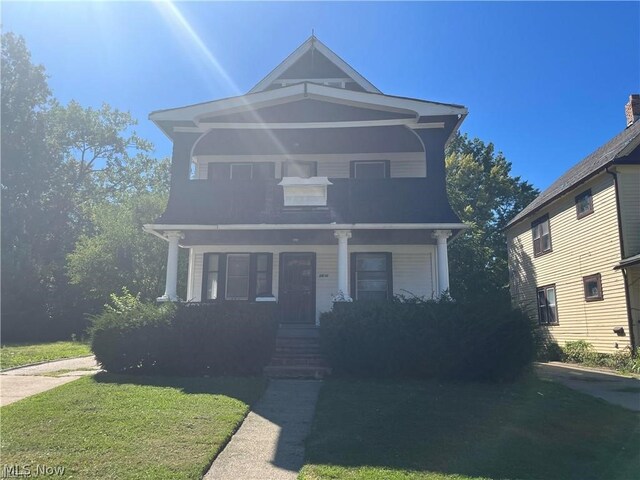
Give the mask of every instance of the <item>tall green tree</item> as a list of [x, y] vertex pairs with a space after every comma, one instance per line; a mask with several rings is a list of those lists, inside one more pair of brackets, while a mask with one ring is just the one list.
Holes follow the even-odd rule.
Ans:
[[453, 209], [470, 228], [462, 233], [450, 246], [451, 294], [455, 297], [475, 298], [488, 295], [508, 296], [508, 271], [505, 228], [509, 220], [536, 197], [539, 192], [534, 186], [518, 177], [511, 175], [511, 165], [501, 152], [496, 152], [493, 143], [486, 143], [477, 138], [471, 139], [466, 135], [457, 134], [448, 145], [446, 160], [448, 194]]
[[[49, 293], [47, 277], [50, 264], [49, 255], [53, 245], [48, 234], [47, 224], [56, 213], [51, 201], [58, 194], [51, 180], [59, 177], [60, 160], [46, 142], [46, 112], [51, 98], [44, 67], [32, 63], [30, 54], [23, 39], [11, 33], [2, 35], [1, 76], [1, 109], [2, 203], [1, 209], [2, 225], [2, 309], [3, 331], [9, 337], [35, 325], [42, 329], [48, 325], [50, 318], [46, 299]], [[26, 318], [31, 325], [24, 325]]]
[[94, 224], [97, 209], [104, 208], [126, 201], [133, 195], [154, 192], [161, 196], [166, 194], [168, 183], [168, 167], [156, 168], [158, 163], [151, 155], [152, 145], [137, 136], [133, 128], [136, 123], [129, 113], [120, 111], [105, 104], [97, 109], [84, 107], [73, 101], [64, 107], [51, 96], [44, 67], [33, 63], [24, 39], [11, 33], [2, 35], [2, 219], [2, 304], [3, 338], [30, 339], [60, 337], [80, 328], [85, 321], [84, 314], [94, 308], [80, 285], [70, 283], [66, 268], [67, 256], [74, 250], [79, 238], [91, 235], [99, 227]]

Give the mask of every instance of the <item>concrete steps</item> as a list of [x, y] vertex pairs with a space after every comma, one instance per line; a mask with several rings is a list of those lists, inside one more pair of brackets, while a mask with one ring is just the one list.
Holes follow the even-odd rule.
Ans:
[[316, 326], [300, 325], [280, 325], [276, 340], [276, 349], [270, 363], [264, 370], [265, 375], [274, 378], [307, 378], [320, 379], [331, 373], [331, 369], [321, 352], [319, 330]]

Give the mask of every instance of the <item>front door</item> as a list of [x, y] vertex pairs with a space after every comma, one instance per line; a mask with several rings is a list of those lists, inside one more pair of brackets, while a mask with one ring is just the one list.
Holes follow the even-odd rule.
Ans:
[[298, 323], [315, 324], [315, 253], [282, 253], [280, 259], [279, 301], [282, 323]]

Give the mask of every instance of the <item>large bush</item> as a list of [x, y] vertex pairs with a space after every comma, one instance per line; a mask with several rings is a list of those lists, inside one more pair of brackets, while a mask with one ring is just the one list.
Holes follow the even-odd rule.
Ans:
[[431, 378], [463, 380], [513, 380], [531, 362], [535, 347], [533, 325], [524, 313], [501, 303], [466, 303], [447, 300], [433, 301], [409, 300], [397, 298], [392, 302], [377, 303], [361, 302], [335, 304], [333, 310], [321, 316], [322, 345], [335, 373], [362, 376]]
[[100, 365], [105, 369], [112, 372], [149, 373], [184, 375], [234, 375], [259, 374], [270, 359], [273, 351], [277, 326], [274, 305], [263, 303], [249, 303], [229, 302], [217, 304], [155, 304], [142, 302], [135, 297], [130, 296], [123, 301], [123, 297], [114, 297], [121, 304], [114, 307], [108, 306], [103, 313], [96, 317], [91, 330], [92, 348]]

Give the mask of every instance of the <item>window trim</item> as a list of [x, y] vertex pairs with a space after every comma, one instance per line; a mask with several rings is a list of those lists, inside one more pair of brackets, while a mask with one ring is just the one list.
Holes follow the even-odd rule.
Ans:
[[[350, 178], [357, 179], [356, 174], [356, 168], [358, 164], [362, 164], [381, 163], [384, 165], [385, 176], [382, 178], [386, 179], [391, 178], [390, 171], [390, 160], [356, 160], [350, 162]], [[373, 179], [364, 179], [367, 180], [375, 180]]]
[[[586, 302], [591, 302], [600, 301], [604, 300], [602, 287], [601, 274], [597, 272], [597, 274], [588, 275], [583, 277], [583, 286], [584, 298]], [[587, 284], [594, 280], [597, 282], [598, 292], [598, 296], [592, 297], [588, 296], [587, 288]]]
[[372, 252], [363, 251], [359, 252], [352, 252], [350, 262], [350, 292], [354, 300], [357, 300], [357, 255], [386, 255], [387, 269], [386, 275], [387, 283], [387, 292], [386, 301], [393, 299], [393, 260], [391, 252], [378, 251]]
[[[553, 325], [551, 326], [559, 325], [558, 301], [556, 285], [555, 283], [536, 287], [536, 305], [538, 316], [538, 324], [541, 325]], [[547, 300], [546, 292], [548, 288], [553, 288], [554, 292], [555, 302], [555, 322], [542, 322], [541, 309], [538, 294], [540, 291], [544, 291], [546, 307], [545, 308], [549, 308]]]
[[[534, 220], [531, 224], [532, 239], [534, 258], [553, 252], [552, 238], [549, 214], [546, 214]], [[548, 250], [542, 250], [537, 252], [535, 248], [535, 230], [537, 227], [547, 221], [548, 226], [549, 246]], [[542, 239], [542, 236], [539, 237]]]
[[[587, 216], [594, 213], [593, 198], [591, 189], [587, 189], [575, 197], [576, 217], [578, 220]], [[583, 212], [580, 212], [579, 209], [580, 200], [587, 195], [589, 202], [589, 208]]]

